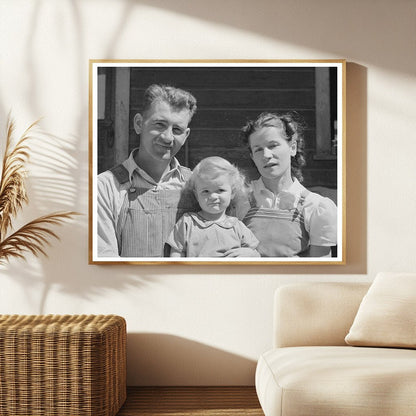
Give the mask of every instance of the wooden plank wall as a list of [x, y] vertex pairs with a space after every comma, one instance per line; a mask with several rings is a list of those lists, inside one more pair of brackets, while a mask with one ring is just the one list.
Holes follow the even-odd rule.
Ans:
[[[188, 90], [194, 94], [198, 102], [198, 110], [191, 123], [191, 134], [186, 145], [177, 156], [180, 162], [192, 168], [203, 158], [212, 155], [220, 155], [243, 169], [249, 179], [258, 177], [258, 173], [250, 159], [248, 151], [239, 139], [239, 131], [248, 119], [254, 118], [263, 111], [279, 112], [289, 110], [295, 110], [303, 116], [308, 127], [305, 133], [307, 164], [304, 170], [304, 186], [320, 186], [336, 187], [336, 160], [316, 160], [315, 105], [315, 68], [309, 68], [268, 68], [214, 67], [210, 68], [182, 67], [173, 68], [149, 67], [147, 68], [131, 68], [130, 105], [130, 121], [141, 109], [143, 92], [151, 83], [165, 83]], [[130, 123], [129, 149], [136, 147], [139, 140]]]
[[114, 106], [115, 100], [114, 94], [115, 72], [113, 68], [100, 68], [97, 74], [105, 76], [105, 84], [104, 91], [98, 91], [98, 95], [102, 94], [105, 106], [104, 112], [105, 118], [97, 120], [98, 133], [97, 148], [97, 155], [98, 157], [97, 164], [98, 174], [110, 168], [115, 164], [114, 137], [114, 126], [115, 110]]

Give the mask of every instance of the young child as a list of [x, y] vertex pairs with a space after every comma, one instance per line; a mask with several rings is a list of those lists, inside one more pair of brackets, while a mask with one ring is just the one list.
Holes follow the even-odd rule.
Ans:
[[223, 158], [214, 156], [203, 159], [195, 168], [186, 186], [193, 192], [200, 206], [200, 211], [196, 213], [186, 213], [178, 220], [166, 243], [171, 247], [171, 257], [261, 257], [256, 249], [259, 242], [250, 230], [240, 221], [236, 218], [226, 214], [226, 210], [236, 198], [245, 191], [245, 184], [244, 177], [237, 168]]

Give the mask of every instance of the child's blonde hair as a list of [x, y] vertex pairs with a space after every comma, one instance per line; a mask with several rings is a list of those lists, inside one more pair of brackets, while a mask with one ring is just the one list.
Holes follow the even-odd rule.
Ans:
[[231, 186], [233, 196], [231, 202], [230, 206], [235, 204], [234, 203], [238, 200], [246, 195], [248, 191], [244, 174], [234, 165], [222, 157], [217, 156], [213, 156], [202, 159], [194, 168], [191, 176], [187, 183], [187, 188], [193, 192], [196, 190], [196, 180], [199, 178], [203, 178], [216, 179], [217, 177], [225, 175], [229, 178], [229, 182]]

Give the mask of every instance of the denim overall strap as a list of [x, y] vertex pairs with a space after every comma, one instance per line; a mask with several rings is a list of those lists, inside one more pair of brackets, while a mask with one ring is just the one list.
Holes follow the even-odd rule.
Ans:
[[121, 164], [120, 164], [110, 169], [110, 170], [120, 184], [123, 184], [129, 181], [129, 174], [127, 169]]
[[155, 187], [151, 188], [135, 187], [130, 187], [125, 195], [119, 216], [116, 231], [120, 255], [123, 257], [163, 257], [163, 251], [165, 242], [176, 222], [184, 213], [195, 209], [194, 198], [188, 193], [183, 192], [179, 184], [175, 189], [166, 189]]
[[304, 205], [305, 199], [310, 192], [306, 190], [301, 193], [296, 208], [290, 210], [275, 208], [263, 208], [254, 206], [254, 198], [250, 198], [251, 207], [242, 222], [250, 229], [260, 242], [257, 248], [262, 257], [289, 257], [300, 256], [309, 248], [309, 235], [306, 231], [304, 217]]

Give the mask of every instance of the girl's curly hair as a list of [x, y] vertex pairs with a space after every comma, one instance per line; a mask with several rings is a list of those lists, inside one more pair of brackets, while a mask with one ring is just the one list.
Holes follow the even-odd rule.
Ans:
[[303, 133], [306, 127], [305, 123], [302, 117], [297, 112], [277, 113], [263, 112], [254, 120], [249, 120], [240, 132], [240, 137], [248, 147], [251, 154], [250, 136], [255, 132], [265, 127], [275, 127], [283, 131], [286, 140], [289, 142], [295, 141], [297, 145], [297, 149], [296, 153], [291, 159], [291, 174], [301, 182], [303, 181], [302, 168], [306, 164], [304, 152], [304, 140]]
[[217, 156], [212, 156], [203, 159], [196, 165], [192, 172], [191, 176], [187, 182], [186, 187], [188, 191], [194, 192], [196, 188], [196, 182], [198, 178], [211, 179], [215, 179], [220, 176], [226, 175], [229, 179], [233, 195], [230, 205], [230, 207], [235, 205], [237, 201], [244, 198], [248, 193], [248, 189], [245, 176], [237, 167], [224, 158]]

